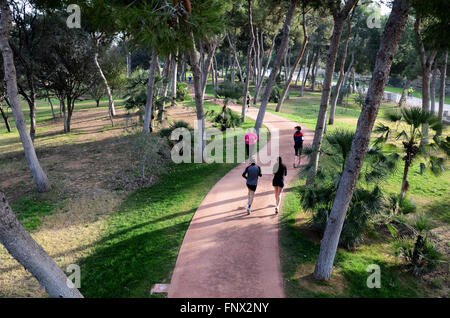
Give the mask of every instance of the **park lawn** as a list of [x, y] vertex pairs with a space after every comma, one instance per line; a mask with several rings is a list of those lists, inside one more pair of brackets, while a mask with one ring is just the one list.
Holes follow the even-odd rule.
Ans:
[[[403, 90], [403, 88], [401, 88], [390, 86], [386, 86], [385, 90], [391, 92], [396, 93], [401, 95]], [[420, 98], [422, 98], [422, 92], [420, 91], [416, 91], [416, 89], [413, 93], [413, 97]], [[445, 96], [444, 103], [446, 104], [450, 104], [450, 96]], [[439, 101], [439, 95], [437, 91], [436, 98], [436, 102]]]
[[[35, 144], [36, 148], [41, 148], [65, 144], [71, 144], [75, 142], [80, 132], [75, 128], [72, 129], [70, 134], [64, 134], [60, 132], [63, 130], [63, 123], [59, 116], [59, 101], [52, 99], [55, 113], [57, 117], [56, 122], [53, 118], [50, 105], [46, 99], [37, 100], [36, 107], [36, 127]], [[13, 114], [9, 110], [9, 122], [13, 132], [7, 132], [2, 118], [0, 121], [0, 153], [4, 154], [18, 152], [22, 152], [22, 145], [18, 131], [15, 128], [15, 122]], [[102, 111], [104, 110], [107, 115], [108, 99], [104, 98], [100, 101], [100, 105], [97, 109], [95, 101], [89, 100], [80, 101], [75, 104], [74, 114], [85, 111], [90, 111], [95, 110]], [[30, 120], [28, 110], [28, 105], [21, 99], [22, 108], [29, 130]], [[124, 101], [118, 98], [114, 100], [116, 108], [119, 109], [123, 106]]]
[[[212, 187], [228, 172], [238, 164], [232, 163], [220, 163], [204, 164], [188, 163], [176, 164], [170, 163], [166, 174], [160, 176], [159, 181], [151, 187], [140, 189], [131, 194], [123, 203], [118, 212], [113, 214], [106, 220], [104, 232], [101, 239], [96, 243], [94, 252], [82, 261], [82, 282], [81, 292], [88, 297], [150, 297], [150, 287], [156, 283], [169, 283], [185, 233], [195, 212], [203, 199]], [[243, 130], [238, 131], [226, 138], [243, 138], [246, 129], [254, 126], [254, 121], [247, 119], [242, 126]], [[205, 110], [220, 110], [221, 106], [205, 101]], [[190, 98], [182, 105], [194, 107], [194, 102]]]

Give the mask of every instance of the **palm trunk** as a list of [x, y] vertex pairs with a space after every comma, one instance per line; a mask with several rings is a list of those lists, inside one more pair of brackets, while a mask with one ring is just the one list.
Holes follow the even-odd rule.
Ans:
[[407, 162], [405, 162], [404, 170], [403, 175], [402, 181], [400, 198], [403, 199], [404, 199], [406, 192], [408, 189], [409, 185], [407, 180], [409, 168], [410, 164]]
[[291, 21], [296, 9], [297, 4], [297, 0], [291, 0], [290, 6], [286, 16], [283, 29], [283, 35], [280, 47], [278, 49], [270, 75], [263, 95], [257, 118], [255, 125], [255, 130], [259, 136], [259, 130], [262, 126], [266, 109], [276, 76], [280, 68], [283, 56], [286, 49], [289, 38], [290, 28]]
[[364, 161], [365, 155], [369, 145], [371, 132], [380, 106], [395, 52], [407, 20], [409, 9], [409, 0], [395, 0], [389, 17], [382, 35], [379, 49], [376, 57], [375, 66], [364, 107], [361, 112], [358, 122], [350, 153], [347, 160], [344, 171], [340, 180], [336, 195], [321, 244], [319, 255], [315, 268], [314, 277], [320, 280], [329, 280], [331, 275], [335, 256], [342, 228], [353, 192]]
[[244, 84], [243, 99], [242, 109], [241, 114], [241, 122], [245, 122], [245, 118], [247, 103], [247, 94], [248, 96], [251, 69], [252, 59], [252, 50], [254, 49], [254, 45], [255, 37], [253, 32], [252, 7], [252, 0], [248, 0], [248, 15], [250, 34], [250, 42], [248, 47], [247, 56], [247, 78]]
[[68, 287], [67, 281], [68, 279], [64, 273], [54, 261], [36, 241], [30, 235], [21, 224], [12, 210], [7, 201], [4, 194], [0, 191], [0, 241], [11, 255], [28, 271], [34, 276], [50, 297], [57, 298], [81, 298], [83, 297], [77, 289]]
[[302, 47], [300, 53], [295, 62], [290, 73], [289, 78], [288, 77], [284, 88], [276, 108], [276, 112], [280, 111], [287, 94], [291, 85], [295, 70], [296, 70], [302, 58], [306, 48], [308, 41], [308, 37], [306, 27], [306, 20], [305, 16], [306, 14], [303, 10], [302, 18], [303, 16], [302, 24], [304, 39], [302, 45]]
[[16, 75], [16, 69], [14, 63], [14, 59], [12, 51], [8, 41], [11, 25], [11, 13], [8, 2], [5, 0], [1, 0], [0, 3], [1, 8], [0, 29], [0, 49], [2, 52], [3, 57], [4, 77], [6, 84], [7, 92], [15, 120], [15, 124], [20, 136], [24, 150], [25, 156], [39, 192], [45, 192], [50, 190], [51, 188], [48, 178], [41, 167], [37, 157], [35, 151], [32, 141], [28, 133], [25, 119], [19, 102]]
[[406, 100], [407, 92], [409, 89], [411, 85], [411, 80], [407, 78], [405, 84], [404, 88], [403, 86], [402, 94], [399, 101], [398, 106], [400, 108], [405, 106]]
[[307, 178], [306, 185], [310, 186], [314, 183], [319, 163], [319, 159], [326, 120], [326, 116], [330, 97], [332, 78], [335, 66], [338, 49], [344, 23], [345, 20], [354, 6], [359, 0], [348, 0], [341, 12], [334, 14], [334, 25], [333, 32], [329, 49], [325, 73], [325, 77], [324, 81], [320, 107], [312, 147], [315, 151], [311, 157], [311, 162], [312, 166]]
[[111, 89], [105, 76], [98, 61], [99, 51], [98, 53], [99, 45], [99, 44], [103, 36], [103, 34], [102, 34], [97, 38], [95, 39], [95, 43], [96, 47], [94, 57], [94, 62], [101, 78], [105, 86], [109, 102], [109, 115], [112, 122], [112, 118], [116, 115], [113, 96], [112, 95]]
[[149, 78], [148, 82], [147, 95], [145, 111], [143, 131], [148, 133], [152, 131], [152, 126], [153, 104], [153, 95], [155, 80], [155, 74], [156, 64], [158, 64], [156, 51], [153, 47], [152, 51], [150, 64], [149, 71]]

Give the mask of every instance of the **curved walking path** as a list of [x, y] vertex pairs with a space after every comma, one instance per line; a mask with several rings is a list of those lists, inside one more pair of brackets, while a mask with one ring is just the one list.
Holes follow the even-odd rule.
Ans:
[[[185, 235], [178, 257], [168, 292], [168, 297], [185, 298], [262, 298], [269, 297], [278, 298], [285, 297], [280, 261], [278, 235], [278, 216], [274, 212], [275, 202], [270, 164], [263, 165], [257, 160], [263, 171], [263, 176], [259, 181], [250, 216], [246, 213], [247, 189], [242, 174], [247, 164], [241, 164], [224, 176], [210, 191], [204, 199], [195, 214]], [[288, 172], [285, 182], [286, 186], [285, 191], [289, 189], [288, 185], [299, 170], [293, 168], [293, 139], [294, 127], [299, 124], [266, 111], [264, 124], [271, 132], [271, 139], [264, 148], [269, 147], [269, 155], [272, 142], [279, 141], [279, 151], [287, 166]], [[313, 131], [302, 127], [305, 137], [305, 145], [311, 144], [313, 137]], [[248, 118], [256, 119], [259, 110], [252, 107], [247, 114]], [[235, 105], [229, 107], [235, 111], [241, 113], [241, 106]], [[279, 128], [279, 138], [273, 133]]]

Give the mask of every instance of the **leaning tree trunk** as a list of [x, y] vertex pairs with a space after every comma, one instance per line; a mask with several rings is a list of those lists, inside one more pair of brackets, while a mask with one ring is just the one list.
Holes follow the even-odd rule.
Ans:
[[4, 194], [0, 191], [0, 241], [5, 247], [8, 252], [28, 271], [34, 276], [50, 297], [57, 298], [82, 298], [81, 293], [75, 288], [70, 288], [67, 283], [68, 279], [64, 273], [54, 261], [36, 241], [30, 235], [21, 224], [12, 210], [7, 201]]
[[263, 123], [265, 113], [275, 79], [278, 72], [280, 68], [283, 56], [286, 49], [289, 38], [290, 28], [291, 21], [296, 9], [297, 4], [297, 0], [291, 0], [291, 4], [287, 13], [285, 22], [284, 23], [282, 40], [279, 48], [278, 49], [268, 81], [261, 101], [261, 105], [258, 114], [255, 125], [255, 129], [258, 135], [259, 131]]
[[326, 116], [330, 97], [332, 80], [340, 40], [345, 20], [354, 6], [359, 0], [348, 0], [343, 9], [339, 12], [334, 14], [334, 26], [329, 48], [327, 60], [321, 100], [318, 117], [312, 147], [314, 151], [311, 157], [311, 169], [308, 175], [306, 183], [307, 186], [314, 184], [319, 162], [319, 159], [326, 120]]
[[[432, 66], [437, 53], [434, 49], [427, 58], [426, 54], [421, 33], [420, 35], [421, 16], [417, 13], [414, 27], [417, 44], [418, 45], [420, 61], [422, 70], [422, 109], [426, 111], [430, 111], [430, 75]], [[423, 124], [422, 129], [422, 134], [421, 145], [427, 144], [429, 143], [428, 124]]]
[[402, 94], [399, 101], [398, 106], [400, 108], [404, 107], [406, 102], [407, 97], [407, 92], [409, 89], [411, 85], [411, 80], [408, 78], [407, 78], [404, 86], [402, 92]]
[[252, 0], [248, 0], [248, 15], [250, 34], [250, 42], [248, 47], [247, 56], [247, 74], [245, 84], [244, 82], [243, 100], [241, 116], [241, 122], [245, 121], [246, 108], [247, 104], [247, 94], [248, 96], [250, 78], [252, 59], [252, 51], [254, 47], [255, 36], [254, 35], [253, 29], [252, 10]]
[[431, 106], [430, 110], [434, 115], [435, 113], [435, 107], [436, 99], [435, 101], [436, 91], [436, 87], [437, 69], [437, 61], [435, 61], [432, 73], [430, 88], [430, 98]]
[[1, 0], [0, 3], [1, 8], [0, 27], [0, 49], [2, 52], [3, 57], [4, 77], [6, 84], [7, 92], [15, 120], [15, 124], [20, 136], [24, 150], [25, 156], [39, 192], [45, 192], [50, 190], [51, 188], [48, 178], [41, 167], [37, 157], [35, 151], [32, 141], [28, 133], [25, 119], [19, 102], [16, 75], [16, 69], [14, 63], [14, 59], [12, 51], [8, 41], [11, 25], [11, 13], [8, 2], [5, 0]]
[[[349, 87], [348, 83], [347, 85], [350, 74], [352, 71], [352, 69], [354, 61], [354, 52], [352, 52], [351, 59], [346, 72], [342, 83], [344, 87]], [[339, 94], [337, 97], [337, 104], [340, 104], [340, 106], [343, 102], [343, 94]]]
[[[333, 126], [334, 122], [335, 114], [337, 103], [338, 98], [340, 93], [341, 86], [343, 82], [344, 78], [345, 65], [345, 61], [347, 57], [347, 52], [349, 41], [351, 34], [351, 23], [354, 13], [353, 9], [352, 15], [347, 22], [347, 35], [344, 46], [343, 50], [341, 63], [340, 68], [339, 77], [334, 89], [334, 93], [333, 94], [331, 103], [329, 119], [328, 124]], [[352, 63], [350, 63], [350, 69]], [[353, 59], [353, 54], [352, 57]]]
[[375, 122], [397, 46], [404, 29], [407, 20], [409, 9], [409, 0], [395, 0], [389, 17], [382, 35], [379, 49], [376, 57], [375, 66], [366, 99], [358, 121], [357, 126], [350, 153], [347, 160], [344, 171], [340, 180], [336, 195], [321, 244], [319, 255], [315, 268], [314, 277], [320, 280], [329, 280], [331, 275], [334, 260], [342, 228], [349, 205], [359, 175], [364, 161], [365, 156], [370, 140], [371, 131]]
[[51, 110], [53, 119], [56, 119], [56, 116], [54, 111], [54, 107], [49, 94], [48, 90], [46, 90], [46, 94], [50, 107], [51, 105]]
[[5, 123], [5, 125], [7, 129], [8, 132], [11, 132], [11, 127], [9, 122], [8, 117], [3, 108], [1, 104], [0, 105], [0, 112]]
[[297, 58], [293, 66], [289, 76], [287, 79], [286, 83], [276, 108], [276, 112], [280, 111], [287, 94], [291, 85], [295, 70], [296, 70], [302, 58], [306, 48], [308, 41], [308, 37], [306, 27], [306, 20], [305, 16], [306, 14], [304, 10], [302, 16], [303, 17], [302, 24], [304, 38], [299, 56]]
[[[441, 120], [442, 122], [444, 106], [445, 98], [445, 86], [446, 74], [448, 55], [448, 50], [446, 50], [443, 56], [443, 59], [440, 72], [441, 72], [440, 84], [439, 91], [439, 105], [438, 116]], [[441, 135], [442, 131], [438, 131], [439, 135]]]
[[155, 74], [156, 64], [158, 64], [158, 60], [155, 48], [153, 48], [152, 51], [150, 64], [149, 71], [149, 77], [147, 91], [147, 96], [145, 109], [144, 122], [143, 131], [148, 133], [152, 131], [152, 126], [153, 104], [153, 95], [155, 80]]
[[98, 61], [99, 51], [98, 53], [99, 48], [99, 44], [103, 36], [103, 34], [102, 34], [97, 38], [96, 37], [95, 42], [96, 48], [95, 46], [94, 62], [101, 78], [105, 86], [109, 102], [109, 113], [110, 119], [113, 126], [113, 120], [112, 118], [116, 115], [115, 110], [114, 101], [110, 87]]

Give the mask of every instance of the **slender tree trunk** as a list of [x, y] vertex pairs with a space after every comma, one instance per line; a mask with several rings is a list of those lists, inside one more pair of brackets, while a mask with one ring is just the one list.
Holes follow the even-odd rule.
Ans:
[[[351, 59], [344, 77], [343, 82], [343, 86], [341, 84], [341, 90], [342, 88], [342, 87], [347, 87], [349, 86], [348, 81], [350, 74], [352, 71], [352, 69], [354, 61], [354, 52], [352, 52]], [[343, 102], [343, 94], [339, 94], [337, 97], [337, 104], [342, 104]]]
[[357, 126], [350, 153], [347, 160], [344, 171], [340, 180], [336, 195], [321, 244], [318, 260], [315, 267], [314, 278], [321, 280], [329, 280], [330, 278], [341, 231], [353, 192], [364, 161], [370, 140], [371, 131], [375, 122], [397, 46], [404, 29], [407, 20], [409, 9], [409, 0], [395, 0], [389, 17], [382, 35], [379, 49], [376, 57], [374, 69], [366, 100], [358, 121]]
[[302, 61], [300, 65], [299, 71], [298, 71], [295, 83], [295, 86], [298, 86], [298, 82], [300, 78], [302, 70], [305, 74], [305, 67], [309, 57], [309, 53], [308, 51], [305, 59], [302, 59]]
[[157, 54], [155, 48], [152, 49], [149, 71], [149, 77], [147, 91], [147, 95], [145, 111], [143, 131], [148, 133], [152, 131], [152, 125], [153, 105], [153, 96], [155, 80], [155, 74], [156, 64], [158, 64], [158, 59]]
[[302, 45], [302, 47], [300, 53], [295, 62], [288, 78], [276, 108], [276, 112], [280, 111], [287, 93], [289, 90], [295, 70], [296, 70], [302, 58], [306, 48], [308, 41], [308, 37], [306, 27], [306, 12], [303, 12], [302, 17], [302, 24], [304, 39]]
[[318, 117], [312, 147], [315, 151], [311, 157], [311, 162], [312, 166], [307, 178], [306, 185], [310, 186], [314, 183], [318, 167], [323, 135], [326, 122], [326, 117], [330, 96], [332, 79], [340, 40], [343, 28], [344, 22], [352, 9], [359, 0], [348, 0], [345, 4], [344, 8], [338, 13], [334, 13], [334, 26], [331, 41], [329, 48], [323, 85], [323, 89]]
[[5, 0], [1, 0], [0, 3], [1, 14], [0, 21], [0, 48], [3, 56], [4, 78], [10, 103], [15, 120], [15, 124], [20, 136], [24, 150], [25, 156], [39, 192], [45, 192], [50, 190], [51, 188], [48, 178], [41, 167], [37, 157], [35, 151], [32, 141], [28, 133], [25, 119], [19, 102], [16, 75], [16, 70], [12, 51], [8, 41], [11, 27], [11, 13], [8, 2]]
[[404, 86], [402, 92], [402, 94], [399, 101], [398, 106], [400, 108], [404, 107], [406, 102], [407, 95], [407, 91], [408, 91], [411, 85], [411, 80], [407, 78]]
[[95, 39], [96, 50], [95, 51], [94, 58], [94, 62], [101, 78], [102, 78], [103, 82], [105, 86], [109, 102], [109, 115], [112, 122], [112, 118], [116, 115], [115, 111], [114, 100], [112, 94], [111, 89], [105, 76], [98, 61], [99, 52], [98, 51], [100, 42], [103, 36], [103, 32], [99, 37]]
[[195, 47], [195, 42], [194, 37], [191, 31], [191, 39], [193, 47], [189, 52], [190, 58], [191, 69], [193, 73], [194, 89], [195, 101], [196, 105], [197, 125], [196, 130], [198, 134], [198, 143], [197, 156], [196, 161], [204, 161], [203, 151], [205, 148], [206, 143], [205, 136], [205, 126], [203, 102], [202, 79], [202, 72], [199, 64], [198, 54]]
[[0, 191], [0, 241], [11, 255], [28, 271], [34, 276], [50, 297], [57, 298], [82, 298], [81, 293], [75, 288], [69, 288], [67, 282], [68, 278], [49, 255], [45, 251], [30, 235], [21, 224], [9, 205], [4, 194]]
[[307, 66], [307, 70], [304, 74], [301, 87], [300, 90], [300, 97], [303, 97], [304, 92], [306, 85], [307, 79], [309, 75], [312, 63], [315, 57], [314, 56], [315, 54], [318, 54], [318, 52], [316, 53], [313, 50], [313, 53], [309, 62]]
[[434, 114], [435, 114], [435, 107], [436, 99], [435, 101], [436, 93], [436, 84], [437, 72], [438, 68], [437, 65], [437, 61], [435, 61], [432, 73], [431, 83], [430, 92], [431, 97], [430, 99], [431, 103], [431, 107], [430, 111]]
[[[355, 9], [353, 9], [351, 17], [348, 18], [347, 25], [347, 34], [344, 45], [343, 49], [341, 62], [339, 76], [338, 80], [334, 88], [334, 92], [332, 98], [330, 110], [329, 120], [328, 124], [333, 126], [334, 122], [335, 114], [337, 103], [338, 98], [340, 93], [341, 86], [344, 79], [345, 62], [347, 57], [347, 52], [349, 41], [351, 34], [351, 24], [353, 17]], [[353, 59], [353, 53], [352, 55], [352, 61]], [[350, 67], [351, 69], [351, 64]]]
[[50, 95], [48, 91], [49, 90], [46, 90], [46, 94], [47, 98], [48, 101], [50, 106], [51, 106], [51, 110], [53, 119], [57, 118], [56, 117], [54, 110], [54, 107], [50, 97]]
[[[275, 34], [272, 40], [272, 44], [268, 55], [267, 61], [262, 72], [260, 76], [257, 84], [255, 88], [255, 94], [253, 100], [253, 104], [256, 105], [258, 101], [258, 99], [265, 77], [265, 75], [267, 71], [270, 64], [270, 62], [272, 58], [272, 53], [275, 45], [275, 41], [277, 36], [277, 34]], [[261, 61], [262, 64], [263, 62], [264, 54], [262, 54]]]
[[314, 61], [312, 69], [311, 78], [311, 91], [314, 92], [315, 90], [316, 79], [318, 66], [318, 62], [320, 55], [320, 49], [319, 49]]
[[67, 98], [67, 109], [66, 126], [66, 131], [67, 133], [71, 131], [71, 122], [73, 111], [72, 100], [69, 98]]
[[[446, 50], [443, 56], [443, 61], [442, 61], [440, 73], [441, 73], [440, 81], [439, 94], [439, 105], [438, 116], [441, 120], [442, 122], [444, 106], [445, 98], [445, 87], [446, 73], [448, 57], [448, 50]], [[438, 131], [439, 135], [441, 135], [442, 131]]]
[[214, 42], [209, 44], [208, 50], [208, 54], [205, 62], [204, 63], [202, 70], [202, 79], [201, 83], [202, 87], [202, 98], [203, 100], [205, 94], [207, 83], [208, 75], [210, 71], [215, 53], [217, 46], [221, 40], [214, 39], [213, 41]]
[[214, 62], [215, 70], [215, 79], [214, 92], [216, 92], [218, 88], [218, 80], [219, 72], [217, 60], [215, 55], [214, 54], [213, 64]]
[[245, 84], [244, 82], [243, 101], [241, 115], [241, 122], [245, 122], [245, 118], [247, 103], [247, 96], [249, 91], [249, 87], [252, 59], [252, 50], [254, 49], [254, 45], [255, 37], [253, 31], [252, 8], [252, 0], [248, 0], [248, 17], [250, 33], [250, 42], [248, 47], [247, 56], [247, 74]]
[[126, 40], [125, 43], [126, 56], [127, 70], [127, 78], [130, 78], [132, 75], [132, 67], [131, 60], [132, 56], [130, 51], [129, 50], [128, 44]]
[[0, 105], [0, 111], [6, 127], [8, 132], [11, 132], [11, 127], [9, 122], [8, 117], [3, 108], [1, 104]]
[[[417, 14], [416, 17], [414, 28], [419, 51], [419, 54], [422, 71], [422, 109], [426, 111], [430, 111], [430, 78], [431, 68], [433, 64], [435, 58], [437, 54], [437, 50], [433, 50], [427, 58], [422, 38], [420, 31], [420, 26], [422, 21], [420, 14]], [[422, 129], [422, 133], [423, 137], [421, 140], [421, 145], [429, 143], [428, 124], [423, 124]]]
[[277, 74], [280, 68], [283, 56], [286, 49], [289, 38], [290, 29], [290, 25], [297, 5], [297, 0], [291, 0], [290, 6], [288, 11], [286, 15], [286, 19], [284, 23], [282, 40], [277, 52], [269, 78], [262, 98], [261, 103], [255, 125], [255, 130], [259, 136], [259, 130], [262, 126], [266, 109], [275, 80]]

